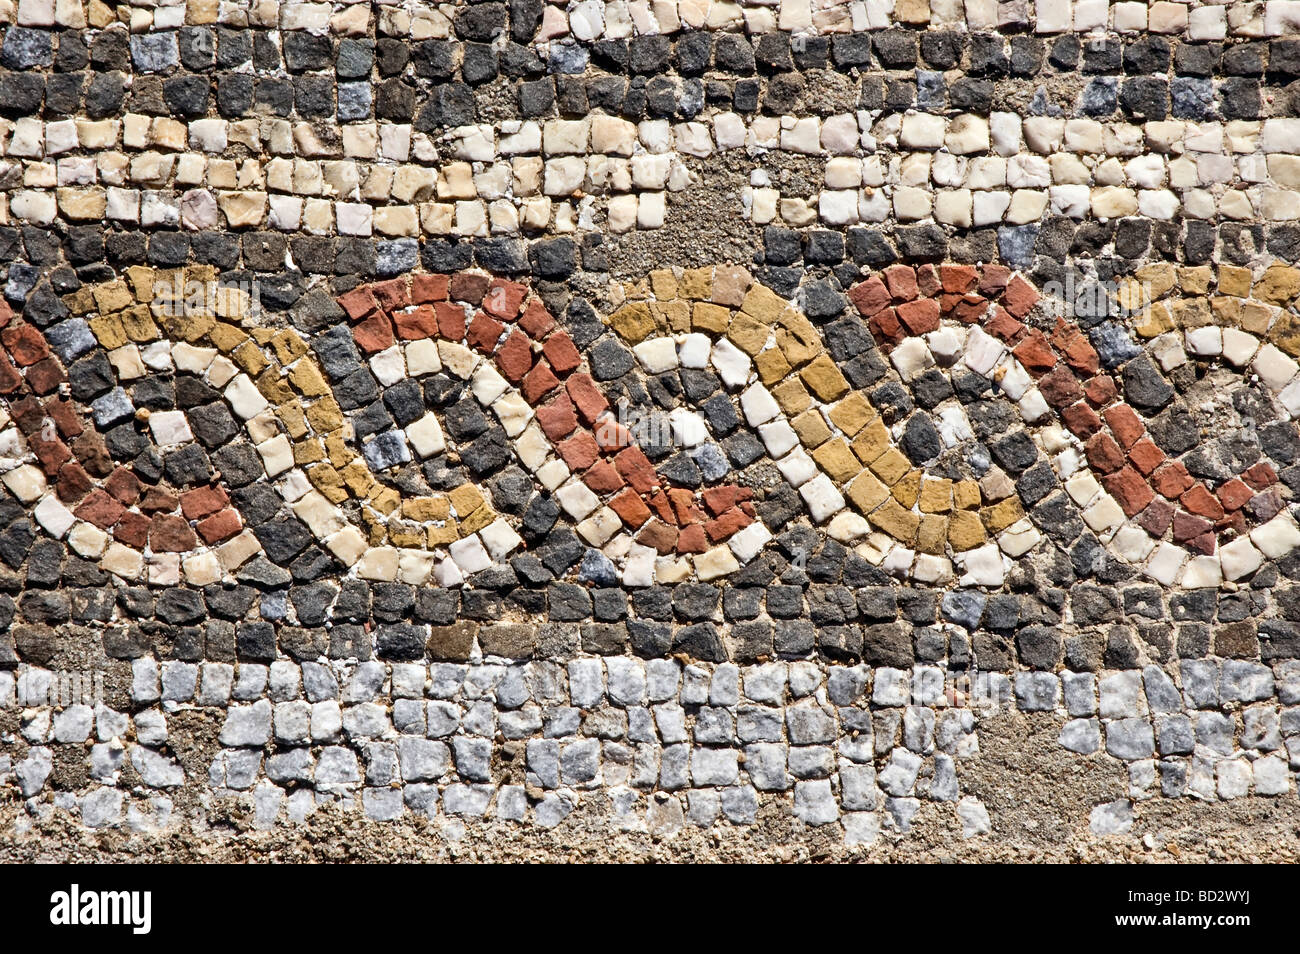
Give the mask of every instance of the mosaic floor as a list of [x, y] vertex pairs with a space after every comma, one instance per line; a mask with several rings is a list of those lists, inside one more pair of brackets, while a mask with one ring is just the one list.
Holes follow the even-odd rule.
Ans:
[[962, 785], [992, 715], [1014, 713], [1051, 731], [1081, 769], [1124, 776], [1076, 824], [1093, 838], [1133, 838], [1153, 800], [1295, 802], [1300, 764], [1300, 267], [1300, 0], [1228, 3], [947, 0], [379, 3], [0, 1], [0, 798], [36, 825], [60, 816], [91, 830], [176, 831], [239, 804], [261, 830], [305, 824], [326, 804], [382, 823], [417, 816], [557, 828], [579, 807], [600, 805], [612, 830], [652, 833], [756, 825], [764, 805], [867, 848], [944, 814], [965, 839], [1000, 839], [998, 815]]

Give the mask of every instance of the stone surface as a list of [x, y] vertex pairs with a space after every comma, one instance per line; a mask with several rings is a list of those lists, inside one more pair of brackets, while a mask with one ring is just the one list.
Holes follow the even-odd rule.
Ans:
[[[672, 847], [793, 820], [789, 859], [826, 836], [851, 857], [942, 842], [963, 858], [1072, 823], [1080, 857], [1111, 857], [1143, 833], [1151, 799], [1200, 799], [1218, 829], [1285, 851], [1249, 805], [1287, 805], [1297, 761], [1296, 424], [1300, 411], [1296, 194], [1300, 189], [1291, 14], [1282, 7], [1058, 4], [462, 4], [330, 10], [294, 3], [108, 7], [22, 0], [10, 10], [0, 53], [6, 107], [0, 389], [0, 707], [12, 710], [0, 777], [35, 828], [68, 811], [80, 824], [181, 843], [222, 811], [269, 833], [328, 808], [389, 831], [426, 819], [450, 845], [494, 824], [570, 835], [607, 808], [609, 830]], [[1046, 825], [997, 796], [1008, 751], [1037, 760], [1065, 814]], [[64, 700], [71, 668], [93, 691]]]

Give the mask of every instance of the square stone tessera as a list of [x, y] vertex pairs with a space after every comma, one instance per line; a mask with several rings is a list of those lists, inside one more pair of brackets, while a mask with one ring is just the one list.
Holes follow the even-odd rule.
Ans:
[[1298, 860], [1300, 744], [1300, 0], [523, 0], [367, 2], [0, 0], [0, 821], [6, 858], [286, 858]]

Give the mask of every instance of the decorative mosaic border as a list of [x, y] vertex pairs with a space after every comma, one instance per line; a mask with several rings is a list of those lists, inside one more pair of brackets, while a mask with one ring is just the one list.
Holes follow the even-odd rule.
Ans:
[[[1300, 335], [1298, 2], [715, 2], [696, 0], [359, 4], [194, 2], [139, 5], [21, 0], [0, 7], [0, 793], [37, 818], [65, 809], [89, 827], [166, 828], [197, 806], [241, 805], [266, 827], [338, 801], [381, 821], [412, 814], [558, 824], [578, 806], [607, 802], [614, 826], [666, 834], [684, 825], [752, 825], [773, 801], [803, 825], [838, 825], [851, 845], [904, 834], [937, 803], [972, 838], [998, 828], [961, 780], [998, 711], [1053, 729], [1079, 763], [1125, 764], [1130, 785], [1091, 813], [1094, 835], [1126, 833], [1147, 798], [1293, 797], [1299, 651]], [[41, 692], [80, 666], [108, 681], [95, 702], [42, 702]], [[193, 718], [214, 727], [205, 747], [174, 727]]]

